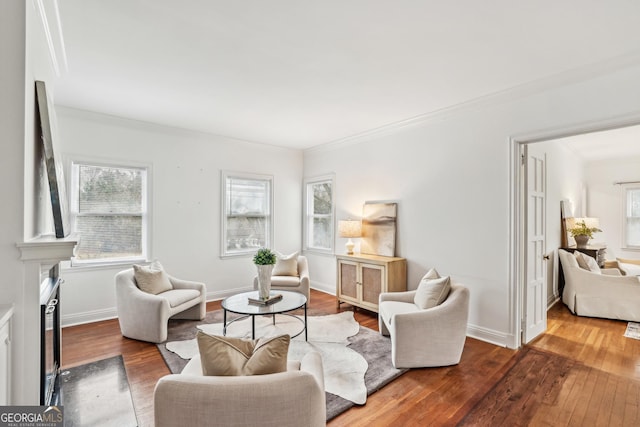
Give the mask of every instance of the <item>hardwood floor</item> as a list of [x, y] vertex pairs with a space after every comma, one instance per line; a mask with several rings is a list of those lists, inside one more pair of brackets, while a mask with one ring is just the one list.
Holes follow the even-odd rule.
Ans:
[[[552, 401], [538, 409], [529, 425], [640, 425], [640, 341], [623, 337], [627, 322], [573, 316], [564, 305], [558, 303], [548, 311], [548, 331], [532, 343], [531, 347], [574, 359], [580, 366], [566, 380], [562, 392]], [[411, 370], [369, 397], [366, 405], [352, 408], [329, 422], [329, 427], [346, 426], [388, 426], [392, 425], [415, 426], [455, 426], [482, 398], [516, 362], [518, 352], [468, 338], [460, 364], [452, 367], [416, 369]], [[121, 337], [117, 319], [84, 325], [63, 328], [62, 369], [121, 354], [124, 359], [137, 417], [141, 426], [153, 426], [153, 390], [158, 379], [170, 373], [155, 345]], [[337, 313], [335, 297], [313, 290], [309, 312], [314, 315]], [[377, 314], [358, 309], [354, 315], [361, 325], [378, 331]], [[220, 309], [220, 301], [207, 304], [207, 310]], [[350, 310], [351, 306], [343, 305], [340, 310]]]

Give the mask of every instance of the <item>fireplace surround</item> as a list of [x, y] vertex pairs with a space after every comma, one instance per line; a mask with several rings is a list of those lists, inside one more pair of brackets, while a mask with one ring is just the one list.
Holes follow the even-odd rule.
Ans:
[[60, 384], [58, 375], [61, 364], [61, 334], [60, 311], [60, 285], [63, 281], [59, 276], [59, 263], [50, 269], [49, 276], [41, 283], [40, 290], [40, 405], [56, 406], [61, 404]]
[[[77, 239], [73, 235], [61, 239], [50, 236], [43, 236], [17, 243], [24, 269], [22, 289], [23, 299], [22, 307], [24, 319], [17, 332], [24, 335], [24, 345], [22, 353], [12, 361], [12, 369], [14, 373], [12, 381], [12, 403], [22, 405], [36, 405], [40, 404], [44, 389], [42, 382], [43, 350], [47, 343], [46, 336], [43, 344], [41, 333], [42, 329], [43, 289], [49, 289], [49, 295], [57, 295], [58, 302], [55, 311], [51, 311], [49, 320], [51, 333], [55, 330], [59, 331], [61, 314], [59, 301], [64, 292], [61, 286], [59, 262], [70, 260], [74, 253], [74, 249], [77, 244]], [[54, 316], [58, 316], [58, 326], [54, 327]], [[53, 357], [54, 350], [52, 346], [49, 356]], [[52, 298], [47, 298], [47, 308]], [[59, 364], [60, 346], [57, 350]], [[45, 317], [45, 330], [47, 330], [46, 321]], [[54, 276], [57, 280], [50, 280]], [[44, 363], [48, 363], [45, 358]]]

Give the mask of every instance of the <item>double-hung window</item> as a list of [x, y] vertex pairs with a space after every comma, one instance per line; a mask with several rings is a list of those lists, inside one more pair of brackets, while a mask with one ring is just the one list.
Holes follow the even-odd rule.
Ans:
[[126, 262], [136, 260], [145, 260], [147, 256], [148, 217], [147, 206], [147, 168], [74, 162], [72, 166], [71, 205], [71, 217], [74, 230], [80, 236], [73, 264]]
[[624, 201], [623, 235], [623, 246], [628, 249], [640, 249], [640, 185], [636, 184], [623, 185], [624, 196], [623, 203]]
[[305, 249], [314, 251], [332, 253], [334, 245], [334, 202], [333, 195], [334, 181], [333, 176], [323, 176], [305, 180], [305, 212], [304, 235], [304, 245]]
[[222, 171], [222, 244], [221, 253], [222, 257], [250, 254], [254, 254], [258, 248], [271, 246], [272, 224], [272, 194], [273, 180], [272, 176], [229, 172]]

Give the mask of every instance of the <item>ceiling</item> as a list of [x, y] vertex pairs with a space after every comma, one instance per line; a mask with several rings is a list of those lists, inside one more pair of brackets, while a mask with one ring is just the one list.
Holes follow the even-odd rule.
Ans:
[[339, 140], [553, 76], [638, 53], [640, 46], [640, 2], [629, 0], [539, 0], [520, 3], [512, 0], [462, 0], [445, 2], [433, 0], [233, 0], [57, 0], [69, 68], [55, 81], [55, 101], [60, 105], [284, 147], [303, 149]]
[[564, 144], [568, 147], [577, 155], [581, 157], [586, 161], [640, 157], [640, 126], [630, 126], [621, 128], [578, 135], [555, 140], [552, 142]]

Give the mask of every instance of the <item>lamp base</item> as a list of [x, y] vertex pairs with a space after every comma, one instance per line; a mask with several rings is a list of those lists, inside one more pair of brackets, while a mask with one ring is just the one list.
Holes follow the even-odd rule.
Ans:
[[352, 255], [354, 252], [354, 248], [355, 244], [352, 242], [350, 238], [349, 239], [345, 246], [346, 248], [346, 252], [348, 255]]

